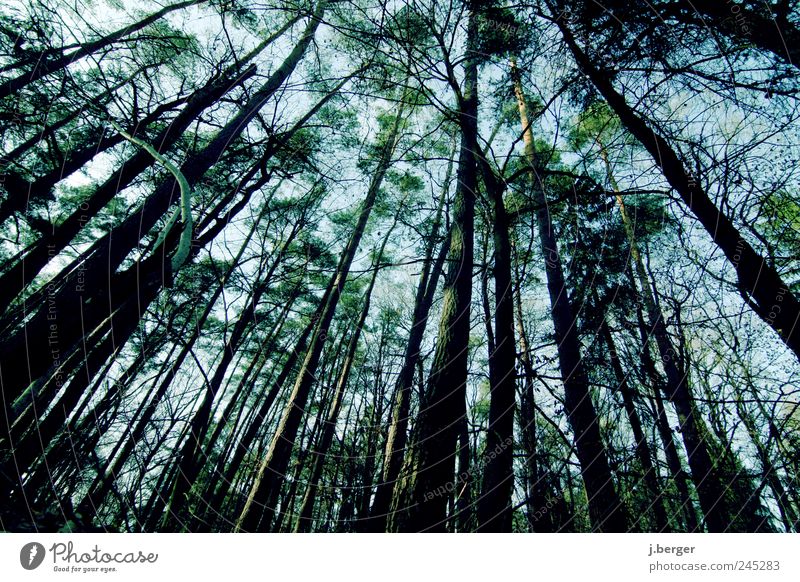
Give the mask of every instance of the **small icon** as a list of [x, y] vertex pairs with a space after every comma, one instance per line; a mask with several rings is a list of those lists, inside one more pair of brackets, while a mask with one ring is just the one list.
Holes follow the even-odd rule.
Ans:
[[20, 552], [20, 562], [23, 568], [27, 570], [33, 570], [42, 564], [45, 557], [45, 549], [42, 544], [35, 542], [30, 542], [23, 546]]

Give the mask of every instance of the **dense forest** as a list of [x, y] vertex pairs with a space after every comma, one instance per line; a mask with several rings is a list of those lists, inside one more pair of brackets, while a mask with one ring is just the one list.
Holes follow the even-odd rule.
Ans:
[[800, 524], [800, 9], [793, 0], [521, 0], [13, 0], [0, 7], [0, 310], [0, 529], [7, 531], [258, 532], [797, 532]]

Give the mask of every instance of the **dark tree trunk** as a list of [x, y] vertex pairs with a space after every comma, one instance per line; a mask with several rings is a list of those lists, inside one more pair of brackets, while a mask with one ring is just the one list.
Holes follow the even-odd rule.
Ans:
[[243, 434], [230, 459], [209, 503], [213, 507], [219, 507], [230, 490], [231, 485], [242, 461], [247, 453], [251, 451], [251, 447], [264, 423], [271, 408], [284, 385], [296, 367], [300, 355], [307, 350], [307, 345], [320, 311], [319, 309], [304, 330], [283, 366], [277, 378], [271, 384], [255, 416]]
[[372, 294], [385, 248], [394, 227], [388, 230], [385, 238], [373, 264], [373, 274], [365, 292], [362, 309], [349, 341], [343, 363], [336, 384], [327, 415], [323, 423], [319, 442], [312, 452], [312, 464], [307, 486], [294, 527], [294, 532], [306, 532], [311, 531], [313, 523], [313, 512], [319, 483], [335, 432], [345, 390], [354, 361], [362, 330], [369, 312]]
[[483, 181], [493, 207], [493, 226], [495, 303], [494, 318], [495, 343], [489, 354], [490, 396], [489, 423], [483, 459], [483, 478], [481, 496], [478, 503], [478, 532], [510, 532], [512, 525], [512, 495], [514, 487], [513, 457], [514, 441], [513, 431], [516, 401], [516, 342], [514, 332], [514, 292], [512, 278], [512, 255], [509, 231], [510, 223], [503, 198], [504, 188], [492, 171], [484, 155], [477, 151], [480, 158], [477, 163], [482, 170]]
[[474, 153], [478, 150], [477, 107], [478, 58], [474, 52], [477, 45], [477, 17], [471, 12], [468, 24], [464, 85], [459, 106], [459, 124], [461, 131], [461, 142], [457, 175], [458, 184], [454, 201], [448, 259], [449, 265], [444, 284], [444, 297], [435, 353], [428, 381], [424, 406], [420, 407], [417, 423], [418, 435], [412, 455], [414, 465], [407, 512], [396, 515], [396, 530], [416, 532], [444, 532], [447, 521], [447, 493], [452, 490], [457, 452], [458, 424], [463, 415], [466, 393], [474, 253], [474, 221], [477, 172]]
[[[139, 210], [113, 231], [100, 239], [94, 246], [94, 252], [65, 279], [60, 290], [52, 296], [46, 296], [47, 301], [23, 328], [0, 346], [0, 372], [3, 380], [6, 402], [13, 400], [33, 381], [47, 371], [54, 361], [53, 357], [41, 357], [30, 361], [28, 366], [19, 366], [17, 362], [29, 360], [25, 355], [32, 351], [43, 354], [53, 354], [54, 349], [62, 358], [80, 346], [82, 328], [91, 328], [108, 319], [108, 304], [113, 304], [115, 292], [127, 296], [137, 287], [128, 282], [115, 290], [109, 289], [109, 280], [120, 281], [120, 276], [109, 277], [137, 244], [142, 233], [149, 232], [170, 206], [174, 192], [175, 180], [168, 180], [158, 187]], [[291, 52], [260, 89], [253, 94], [248, 102], [202, 151], [183, 164], [181, 170], [190, 185], [195, 184], [218, 161], [221, 154], [241, 133], [267, 100], [283, 83], [296, 68], [312, 39], [324, 11], [323, 2], [317, 8], [303, 35]], [[160, 262], [147, 284], [157, 292], [165, 281], [169, 282], [173, 276], [163, 249], [159, 248], [144, 263]], [[50, 338], [52, 326], [56, 326], [56, 338]], [[57, 318], [48, 318], [53, 312]], [[143, 274], [138, 278], [146, 280]]]
[[[7, 175], [3, 178], [21, 186], [9, 189], [8, 196], [0, 205], [0, 224], [14, 213], [23, 211], [28, 217], [31, 207], [53, 197], [53, 187], [83, 167], [94, 158], [100, 154], [124, 142], [125, 138], [116, 132], [106, 136], [104, 130], [95, 142], [93, 138], [77, 149], [68, 152], [58, 166], [32, 182], [28, 182], [19, 176]], [[135, 120], [129, 129], [130, 133], [135, 133], [153, 123], [160, 121], [164, 115], [180, 106], [185, 101], [184, 97], [173, 101], [161, 104], [143, 118]]]
[[[42, 235], [33, 245], [24, 251], [10, 268], [5, 269], [0, 279], [0, 313], [4, 312], [11, 301], [20, 294], [50, 260], [59, 254], [72, 240], [77, 233], [109, 203], [117, 194], [128, 186], [147, 168], [156, 162], [147, 151], [139, 150], [133, 155], [101, 185], [97, 188], [90, 198], [64, 220]], [[186, 105], [170, 124], [153, 140], [154, 148], [161, 153], [165, 152], [177, 141], [204, 110], [216, 103], [218, 99], [255, 73], [255, 67], [251, 67], [236, 75], [233, 67], [221, 78], [215, 78], [186, 99]], [[29, 197], [20, 193], [17, 199], [26, 205]], [[89, 150], [94, 151], [96, 146], [91, 146]], [[11, 211], [22, 209], [15, 207]]]
[[448, 252], [449, 243], [445, 242], [441, 244], [439, 253], [435, 260], [433, 255], [442, 218], [442, 213], [450, 183], [452, 164], [450, 162], [439, 202], [416, 292], [411, 330], [407, 341], [402, 365], [395, 384], [392, 400], [391, 422], [385, 443], [383, 465], [380, 481], [376, 489], [375, 498], [370, 513], [370, 521], [365, 527], [366, 531], [381, 532], [386, 531], [394, 491], [400, 474], [406, 449], [411, 403], [411, 390], [413, 385], [415, 368], [419, 359], [421, 346], [427, 325], [429, 313]]
[[679, 365], [679, 355], [670, 337], [636, 241], [633, 228], [621, 196], [617, 195], [617, 201], [630, 246], [631, 261], [639, 283], [641, 300], [648, 315], [648, 342], [654, 339], [666, 376], [666, 396], [674, 406], [679, 418], [682, 438], [686, 447], [689, 464], [709, 531], [726, 531], [729, 515], [729, 509], [724, 501], [726, 488], [715, 468], [709, 444], [710, 435], [702, 417], [697, 409], [685, 365]]
[[615, 488], [606, 450], [601, 437], [597, 412], [592, 401], [588, 377], [582, 357], [577, 322], [569, 299], [554, 229], [542, 182], [538, 174], [532, 133], [527, 115], [527, 109], [519, 78], [514, 66], [515, 90], [518, 103], [526, 155], [531, 168], [533, 202], [537, 209], [537, 222], [541, 249], [544, 259], [558, 356], [565, 394], [565, 411], [574, 434], [576, 453], [580, 464], [589, 505], [590, 517], [594, 531], [623, 532], [628, 528], [626, 512]]
[[654, 511], [656, 531], [663, 532], [671, 530], [668, 520], [669, 507], [663, 497], [656, 470], [648, 443], [636, 405], [636, 396], [635, 391], [628, 381], [629, 375], [625, 373], [617, 351], [615, 343], [605, 317], [601, 323], [600, 333], [605, 344], [616, 382], [616, 386], [622, 397], [624, 406], [634, 438], [637, 456], [641, 465], [644, 482], [648, 492], [647, 499], [649, 506]]

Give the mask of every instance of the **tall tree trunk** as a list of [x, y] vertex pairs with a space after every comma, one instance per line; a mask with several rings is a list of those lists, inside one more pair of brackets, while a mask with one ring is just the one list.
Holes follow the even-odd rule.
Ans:
[[356, 352], [364, 325], [369, 312], [372, 294], [385, 248], [390, 236], [394, 229], [394, 224], [387, 233], [373, 263], [373, 273], [367, 288], [364, 293], [364, 297], [362, 309], [349, 341], [343, 364], [339, 374], [326, 418], [323, 424], [319, 443], [312, 452], [313, 461], [307, 486], [294, 527], [294, 532], [306, 532], [312, 529], [314, 508], [318, 486], [331, 444], [333, 440], [345, 390], [355, 358]]
[[[299, 285], [293, 291], [291, 296], [287, 298], [275, 325], [267, 338], [261, 342], [246, 368], [233, 393], [221, 411], [212, 413], [212, 417], [221, 417], [214, 425], [214, 429], [208, 437], [204, 452], [202, 456], [210, 466], [198, 489], [196, 497], [197, 506], [193, 514], [193, 520], [188, 526], [189, 531], [210, 531], [205, 529], [214, 518], [208, 519], [208, 512], [219, 512], [219, 507], [208, 504], [208, 499], [213, 492], [224, 470], [225, 460], [230, 458], [233, 446], [240, 428], [245, 411], [255, 388], [256, 382], [255, 378], [260, 374], [267, 361], [266, 350], [271, 353], [273, 346], [278, 344], [277, 339], [283, 330], [289, 314], [300, 294]], [[223, 434], [226, 428], [230, 429], [228, 435], [223, 440]], [[209, 460], [216, 456], [218, 461], [211, 465]], [[225, 400], [224, 395], [217, 400]], [[219, 452], [214, 451], [218, 448]]]
[[535, 371], [532, 362], [527, 332], [525, 327], [521, 300], [523, 277], [519, 264], [518, 239], [513, 235], [512, 242], [515, 281], [514, 298], [516, 327], [520, 350], [519, 359], [522, 366], [524, 379], [519, 407], [521, 444], [525, 456], [526, 504], [528, 527], [535, 532], [553, 533], [554, 529], [548, 505], [549, 498], [539, 452], [537, 433], [536, 404], [533, 383]]
[[153, 354], [152, 350], [142, 350], [122, 375], [109, 387], [104, 395], [84, 414], [94, 394], [100, 390], [115, 362], [113, 359], [108, 362], [105, 369], [100, 373], [81, 406], [76, 409], [71, 419], [41, 457], [24, 482], [24, 490], [34, 493], [38, 502], [50, 499], [57, 501], [61, 495], [54, 485], [54, 478], [59, 466], [64, 467], [63, 472], [77, 474], [115, 417], [122, 400], [123, 390]]
[[162, 400], [183, 363], [192, 351], [195, 343], [199, 338], [203, 327], [225, 287], [225, 283], [240, 263], [243, 255], [256, 230], [259, 221], [256, 221], [245, 238], [237, 254], [206, 302], [205, 307], [194, 324], [192, 333], [186, 340], [181, 350], [174, 359], [170, 358], [167, 373], [158, 385], [149, 398], [142, 402], [134, 417], [139, 419], [127, 428], [119, 440], [120, 445], [112, 452], [106, 465], [97, 475], [79, 505], [87, 510], [91, 507], [99, 507], [107, 494], [119, 470], [128, 460], [136, 444], [142, 437], [149, 426]]
[[411, 329], [404, 354], [403, 363], [396, 380], [392, 401], [391, 422], [385, 443], [381, 476], [370, 513], [370, 521], [365, 527], [366, 531], [379, 532], [385, 531], [390, 518], [389, 514], [393, 495], [401, 470], [406, 449], [411, 403], [411, 390], [413, 385], [415, 368], [419, 359], [421, 346], [427, 325], [428, 317], [449, 247], [447, 242], [441, 244], [438, 257], [433, 257], [436, 245], [436, 240], [441, 225], [443, 208], [449, 188], [452, 165], [452, 161], [449, 165], [430, 236], [416, 292]]
[[641, 465], [649, 506], [654, 511], [656, 531], [663, 532], [671, 530], [667, 516], [670, 509], [663, 496], [658, 480], [658, 475], [652, 459], [651, 453], [637, 409], [635, 391], [628, 381], [629, 375], [625, 373], [605, 316], [601, 323], [600, 335], [605, 343], [616, 382], [616, 386], [622, 397], [624, 406], [634, 438], [637, 456]]
[[245, 455], [249, 452], [278, 395], [295, 368], [301, 354], [307, 350], [308, 342], [314, 328], [314, 324], [318, 319], [325, 302], [323, 302], [315, 315], [311, 319], [299, 338], [294, 349], [290, 351], [289, 356], [283, 365], [277, 378], [272, 383], [261, 404], [256, 415], [248, 426], [227, 465], [209, 503], [213, 507], [219, 507], [229, 492], [235, 476]]
[[[95, 244], [95, 251], [75, 270], [65, 280], [60, 291], [52, 296], [46, 296], [48, 301], [20, 330], [0, 346], [0, 368], [7, 402], [14, 399], [34, 380], [52, 366], [52, 358], [43, 357], [30, 361], [27, 367], [19, 366], [17, 362], [29, 360], [25, 355], [35, 350], [44, 354], [52, 354], [54, 350], [63, 358], [81, 345], [81, 322], [90, 328], [107, 319], [109, 299], [116, 294], [127, 296], [136, 286], [122, 285], [116, 290], [109, 290], [109, 280], [123, 282], [120, 276], [109, 277], [136, 245], [142, 233], [149, 231], [170, 206], [175, 182], [168, 179], [142, 205], [140, 211], [134, 213], [121, 225]], [[312, 39], [326, 6], [323, 0], [317, 7], [301, 38], [283, 62], [237, 114], [211, 141], [203, 150], [182, 165], [181, 171], [190, 185], [195, 184], [218, 161], [221, 154], [244, 129], [270, 96], [281, 86], [298, 65]], [[157, 292], [165, 282], [172, 278], [169, 262], [164, 260], [164, 249], [160, 248], [142, 263], [160, 262], [160, 267], [154, 271], [148, 283], [152, 291]], [[53, 325], [57, 328], [56, 338], [48, 338]], [[90, 305], [84, 305], [95, 296], [97, 300]], [[56, 319], [49, 317], [54, 312]]]
[[515, 92], [518, 104], [527, 160], [531, 168], [532, 190], [537, 213], [537, 219], [541, 250], [544, 258], [556, 342], [565, 395], [565, 407], [575, 440], [575, 448], [580, 465], [589, 505], [589, 511], [593, 529], [597, 531], [624, 532], [627, 528], [625, 510], [615, 488], [606, 450], [600, 433], [597, 412], [591, 398], [588, 375], [583, 363], [576, 319], [570, 303], [557, 243], [543, 184], [538, 174], [533, 135], [528, 119], [526, 104], [517, 69], [512, 63]]
[[[19, 425], [23, 414], [47, 407], [52, 399], [57, 395], [64, 380], [80, 370], [82, 356], [99, 346], [104, 337], [112, 338], [117, 345], [122, 346], [135, 329], [138, 322], [160, 290], [165, 273], [161, 257], [154, 255], [115, 276], [111, 282], [111, 295], [106, 298], [107, 306], [100, 308], [101, 312], [107, 308], [111, 313], [94, 328], [90, 324], [92, 318], [86, 313], [81, 314], [82, 329], [90, 330], [80, 336], [79, 342], [68, 355], [61, 357], [59, 352], [55, 352], [53, 366], [34, 383], [16, 400], [7, 407], [6, 416], [0, 416], [0, 426], [6, 418], [13, 418]], [[224, 223], [218, 223], [211, 228], [197, 241], [198, 245], [190, 251], [193, 256], [224, 227]], [[73, 390], [66, 393], [76, 404], [82, 395], [77, 391]], [[176, 243], [177, 237], [167, 237], [164, 246], [168, 247]], [[69, 330], [74, 334], [82, 330]], [[56, 335], [60, 332], [56, 325]]]
[[256, 317], [256, 311], [262, 297], [268, 290], [273, 281], [274, 274], [292, 243], [304, 225], [302, 220], [294, 224], [291, 231], [276, 254], [267, 273], [256, 281], [250, 298], [245, 308], [239, 317], [223, 350], [222, 357], [202, 396], [200, 403], [191, 421], [188, 437], [179, 455], [179, 471], [163, 523], [164, 528], [188, 523], [191, 519], [184, 511], [190, 501], [189, 497], [202, 468], [202, 460], [207, 457], [204, 445], [205, 438], [210, 425], [213, 405], [235, 355], [245, 338], [245, 334], [250, 328]]
[[690, 493], [692, 482], [691, 476], [684, 470], [673, 433], [668, 417], [662, 394], [664, 381], [657, 369], [650, 352], [650, 330], [646, 324], [641, 304], [637, 303], [636, 307], [638, 327], [641, 343], [641, 361], [645, 376], [649, 379], [652, 386], [652, 399], [655, 406], [655, 424], [664, 449], [665, 455], [672, 479], [678, 492], [678, 500], [684, 515], [686, 531], [691, 532], [699, 531], [699, 522], [695, 506]]
[[503, 198], [504, 188], [492, 171], [486, 158], [481, 152], [475, 152], [479, 156], [478, 165], [482, 170], [483, 181], [493, 207], [493, 226], [495, 306], [494, 315], [495, 343], [489, 355], [490, 397], [489, 422], [483, 459], [483, 478], [481, 496], [478, 503], [478, 532], [510, 532], [512, 524], [512, 497], [514, 486], [513, 460], [514, 440], [513, 430], [516, 400], [516, 342], [514, 332], [514, 293], [512, 277], [512, 252], [509, 232], [510, 222]]
[[410, 484], [410, 501], [407, 513], [396, 516], [398, 530], [444, 532], [447, 520], [447, 491], [453, 487], [458, 436], [458, 424], [463, 414], [467, 380], [474, 251], [474, 223], [477, 171], [474, 152], [478, 151], [477, 104], [478, 63], [476, 54], [478, 27], [477, 16], [471, 11], [467, 27], [467, 56], [464, 63], [465, 78], [459, 104], [458, 116], [461, 138], [457, 176], [458, 184], [453, 205], [453, 220], [450, 232], [449, 265], [443, 291], [444, 297], [436, 347], [425, 397], [425, 405], [421, 406], [417, 423], [418, 436], [413, 452], [415, 473]]
[[710, 531], [725, 531], [728, 521], [728, 509], [724, 502], [726, 487], [715, 470], [714, 463], [707, 440], [710, 436], [704, 420], [697, 409], [687, 373], [678, 363], [678, 354], [669, 335], [661, 310], [657, 302], [636, 241], [633, 227], [621, 195], [617, 194], [616, 198], [630, 247], [630, 256], [639, 284], [640, 296], [648, 315], [649, 333], [654, 340], [666, 374], [666, 396], [674, 406], [679, 418], [682, 438], [685, 444], [693, 481]]

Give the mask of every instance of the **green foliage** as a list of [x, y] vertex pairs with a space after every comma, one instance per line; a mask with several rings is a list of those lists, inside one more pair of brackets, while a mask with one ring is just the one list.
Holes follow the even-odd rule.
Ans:
[[661, 196], [649, 194], [624, 195], [625, 207], [634, 231], [635, 238], [641, 245], [654, 240], [662, 233], [669, 232], [671, 228], [675, 227], [677, 220], [666, 210], [665, 199]]
[[253, 9], [248, 2], [240, 0], [213, 0], [211, 5], [216, 8], [219, 12], [227, 17], [231, 18], [235, 25], [246, 30], [256, 31], [261, 23], [261, 19], [256, 10]]
[[800, 202], [795, 194], [786, 190], [777, 190], [768, 195], [762, 204], [759, 218], [754, 227], [770, 241], [774, 241], [774, 248], [771, 253], [776, 259], [776, 263], [785, 268], [791, 269], [793, 273], [796, 271], [795, 262], [800, 253]]
[[588, 146], [604, 148], [622, 131], [619, 120], [604, 101], [596, 101], [583, 110], [571, 126], [567, 137], [568, 143], [576, 150], [581, 150]]
[[526, 47], [529, 41], [530, 33], [525, 25], [519, 21], [517, 16], [518, 12], [512, 9], [493, 5], [493, 3], [481, 3], [481, 6], [475, 7], [478, 32], [478, 52], [487, 57], [518, 54]]
[[[627, 287], [628, 246], [624, 230], [611, 214], [614, 210], [604, 192], [589, 180], [583, 179], [572, 183], [570, 188], [553, 190], [553, 198], [566, 200], [562, 210], [557, 206], [550, 208], [559, 231], [563, 264], [568, 266], [567, 274], [573, 305], [595, 305], [594, 294], [602, 298], [616, 295]], [[583, 314], [587, 317], [600, 317], [602, 313], [589, 308]], [[587, 328], [596, 327], [598, 321], [587, 321]]]
[[[414, 456], [434, 407], [424, 400], [432, 382], [463, 381], [466, 410], [469, 468], [480, 468], [492, 412], [485, 327], [478, 288], [485, 281], [491, 313], [504, 263], [494, 247], [494, 216], [478, 176], [473, 264], [455, 262], [471, 196], [453, 196], [458, 184], [471, 186], [472, 159], [459, 148], [476, 143], [508, 182], [504, 195], [513, 249], [511, 273], [516, 361], [503, 373], [518, 375], [511, 527], [519, 531], [589, 531], [593, 526], [576, 443], [584, 443], [566, 403], [577, 393], [563, 379], [564, 345], [554, 346], [554, 321], [578, 332], [568, 354], [581, 360], [589, 380], [578, 389], [593, 408], [614, 486], [642, 530], [657, 527], [651, 492], [641, 481], [643, 470], [606, 342], [597, 341], [599, 326], [607, 320], [655, 461], [658, 482], [672, 516], [683, 502], [662, 439], [671, 438], [684, 454], [684, 431], [655, 423], [654, 394], [664, 395], [670, 425], [680, 398], [664, 394], [666, 385], [640, 290], [652, 287], [670, 338], [694, 338], [678, 346], [691, 388], [723, 371], [728, 360], [748, 359], [694, 400], [705, 441], [715, 462], [712, 477], [726, 488], [719, 500], [732, 530], [756, 530], [797, 519], [777, 515], [773, 478], [789, 491], [782, 508], [797, 509], [798, 409], [784, 389], [798, 384], [797, 359], [730, 288], [723, 261], [697, 256], [717, 242], [699, 229], [660, 171], [593, 86], [549, 17], [550, 5], [477, 0], [451, 5], [439, 2], [331, 2], [305, 54], [254, 111], [244, 109], [284, 65], [317, 2], [213, 0], [175, 13], [0, 99], [0, 131], [3, 141], [0, 248], [2, 282], [14, 286], [0, 312], [4, 383], [38, 398], [36, 424], [15, 417], [11, 430], [25, 438], [48, 426], [70, 454], [22, 446], [25, 496], [44, 507], [18, 516], [19, 484], [0, 481], [0, 494], [13, 496], [0, 521], [48, 531], [84, 531], [101, 524], [132, 529], [162, 517], [161, 494], [174, 487], [191, 428], [207, 435], [191, 493], [175, 497], [197, 520], [186, 527], [232, 528], [273, 442], [292, 444], [280, 454], [285, 482], [270, 489], [280, 498], [274, 528], [289, 529], [313, 476], [312, 461], [323, 462], [313, 513], [315, 531], [357, 531], [374, 500], [396, 402], [399, 370], [410, 371], [407, 451], [392, 503], [400, 507], [425, 460]], [[630, 105], [691, 167], [694, 177], [713, 186], [717, 204], [796, 289], [800, 282], [800, 205], [796, 191], [797, 81], [789, 63], [773, 68], [754, 47], [700, 30], [682, 2], [655, 2], [654, 10], [619, 0], [601, 3], [555, 2], [580, 46]], [[40, 0], [0, 6], [0, 83], [24, 75], [77, 39], [97, 39], [124, 22], [134, 22], [174, 0], [132, 4], [119, 0], [89, 0], [82, 4]], [[101, 151], [109, 117], [183, 169], [192, 182], [193, 256], [164, 292], [160, 258], [152, 255], [153, 243], [175, 206], [177, 195], [158, 188], [171, 177], [157, 162], [138, 172], [127, 160], [140, 149], [127, 143]], [[238, 79], [222, 97], [208, 99], [172, 145], [155, 143], [193, 93], [298, 14], [297, 24], [252, 60], [256, 73]], [[319, 311], [321, 299], [344, 255], [366, 200], [371, 211], [321, 343], [312, 351], [298, 339]], [[362, 313], [366, 316], [329, 449], [316, 452], [346, 346]], [[445, 528], [474, 528], [481, 481], [473, 470], [469, 490], [448, 495]], [[513, 57], [528, 98], [536, 177], [523, 150], [519, 114], [507, 57]], [[652, 280], [632, 282], [631, 247], [616, 200], [619, 189]], [[465, 70], [479, 62], [477, 136], [463, 117]], [[565, 282], [560, 290], [538, 238], [551, 221]], [[105, 177], [120, 168], [131, 170], [131, 185], [93, 200]], [[75, 232], [50, 237], [90, 201], [102, 207]], [[103, 475], [114, 475], [108, 491], [73, 511], [69, 506]], [[128, 452], [118, 447], [146, 409], [154, 413]], [[58, 328], [60, 355], [50, 355], [50, 307], [69, 322]], [[22, 284], [37, 250], [44, 256], [54, 238], [64, 244]], [[728, 405], [744, 396], [754, 411], [751, 427]], [[298, 415], [296, 434], [277, 441], [287, 411]], [[226, 488], [218, 506], [208, 507], [201, 496], [215, 486]], [[310, 387], [301, 407], [290, 401], [299, 377]], [[238, 346], [230, 343], [232, 326], [252, 315]], [[16, 471], [0, 437], [0, 475]], [[554, 289], [572, 305], [557, 314], [549, 295]], [[28, 340], [38, 341], [40, 349], [19, 369]], [[86, 151], [90, 162], [68, 170], [71, 155]], [[230, 138], [222, 149], [207, 149], [223, 128]], [[453, 302], [453, 289], [473, 293], [470, 304]], [[718, 359], [704, 370], [702, 341]], [[96, 409], [106, 394], [116, 394], [108, 410]], [[223, 381], [209, 403], [211, 377]], [[27, 201], [31, 183], [48, 185]], [[379, 266], [369, 305], [364, 294]], [[74, 283], [86, 275], [93, 283], [80, 291]], [[550, 221], [539, 205], [542, 185]], [[323, 97], [326, 104], [299, 123]], [[245, 113], [248, 124], [228, 125]], [[466, 500], [468, 516], [456, 516]], [[737, 382], [752, 376], [746, 391]]]
[[416, 9], [409, 5], [402, 5], [392, 16], [389, 27], [389, 33], [402, 45], [408, 48], [415, 48], [419, 50], [429, 45], [434, 42], [429, 21], [420, 13]]
[[401, 195], [402, 198], [420, 193], [424, 190], [425, 186], [424, 180], [416, 174], [408, 170], [400, 172], [393, 170], [387, 171], [387, 182], [393, 186]]

